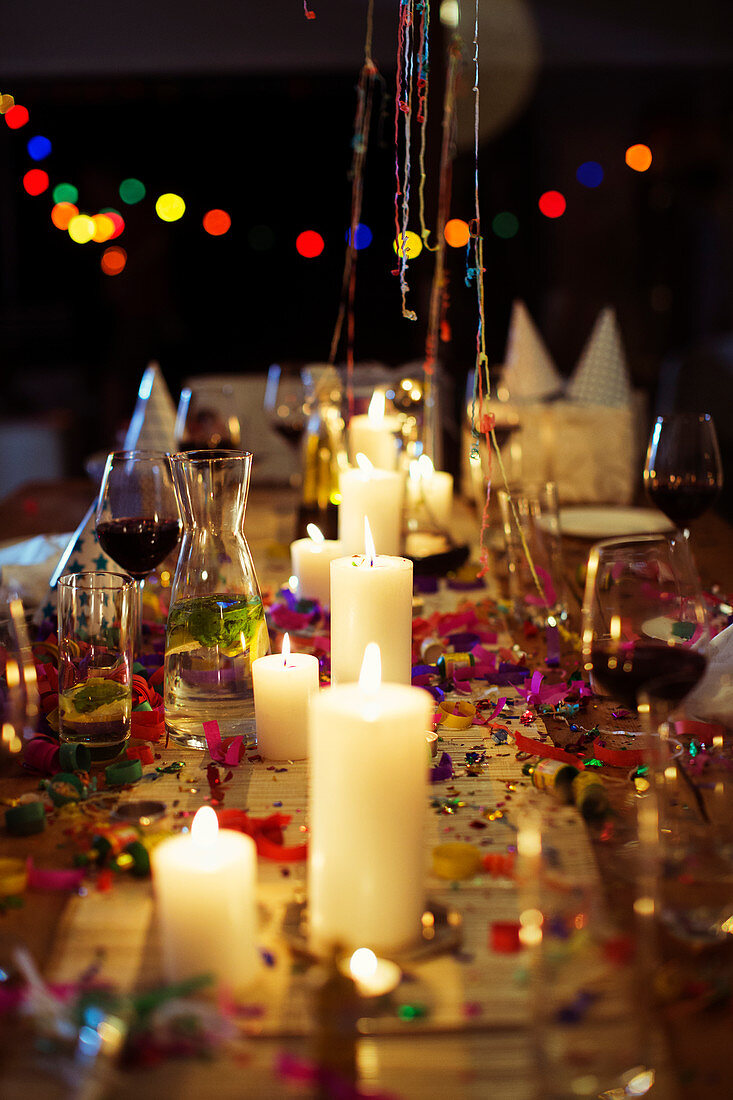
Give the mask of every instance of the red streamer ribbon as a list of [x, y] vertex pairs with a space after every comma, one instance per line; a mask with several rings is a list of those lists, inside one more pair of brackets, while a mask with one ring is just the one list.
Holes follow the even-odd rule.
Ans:
[[271, 860], [281, 862], [299, 862], [307, 859], [307, 844], [288, 846], [283, 845], [283, 828], [291, 822], [291, 816], [276, 813], [266, 818], [250, 817], [245, 811], [236, 809], [219, 809], [218, 816], [220, 826], [242, 832], [254, 839], [258, 855]]
[[576, 756], [561, 749], [548, 742], [541, 742], [534, 738], [527, 737], [514, 728], [513, 734], [517, 748], [531, 755], [554, 759], [569, 763], [581, 770], [585, 770], [585, 763]]
[[242, 735], [222, 740], [219, 725], [216, 720], [203, 722], [203, 728], [211, 758], [217, 762], [231, 767], [239, 764], [245, 752], [245, 741]]

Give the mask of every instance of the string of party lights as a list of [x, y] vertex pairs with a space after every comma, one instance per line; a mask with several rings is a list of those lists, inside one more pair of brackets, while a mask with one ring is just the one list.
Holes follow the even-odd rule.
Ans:
[[[30, 164], [22, 177], [23, 190], [34, 199], [50, 193], [53, 200], [50, 216], [51, 224], [78, 244], [92, 243], [105, 245], [99, 264], [106, 275], [117, 275], [126, 269], [127, 253], [120, 244], [109, 244], [125, 233], [125, 219], [120, 209], [110, 206], [91, 214], [80, 209], [78, 188], [66, 181], [52, 184], [46, 165], [53, 154], [53, 142], [44, 134], [34, 134], [25, 141]], [[408, 138], [413, 82], [413, 66], [417, 66], [417, 98], [421, 127], [427, 115], [427, 17], [425, 3], [408, 0], [401, 5], [402, 61], [403, 75], [398, 86], [396, 126], [404, 115], [404, 140]], [[410, 316], [405, 299], [408, 289], [406, 279], [407, 261], [418, 258], [428, 238], [422, 207], [422, 189], [424, 185], [423, 146], [421, 133], [421, 186], [420, 234], [409, 229], [409, 142], [402, 171], [397, 163], [397, 187], [396, 232], [391, 245], [398, 258], [405, 316]], [[31, 118], [28, 108], [16, 102], [12, 94], [1, 93], [0, 112], [9, 130], [19, 132], [30, 126]], [[182, 195], [170, 191], [154, 198], [155, 215], [168, 224], [178, 221], [188, 212]], [[295, 235], [294, 250], [304, 259], [316, 259], [326, 251], [326, 238], [312, 227]], [[232, 227], [231, 213], [214, 207], [202, 214], [201, 225], [208, 237], [224, 237]], [[553, 221], [567, 213], [568, 199], [560, 190], [548, 190], [540, 195], [537, 204], [540, 214]], [[468, 221], [454, 217], [445, 223], [443, 237], [449, 248], [465, 248], [472, 236]], [[513, 211], [496, 212], [491, 222], [491, 232], [499, 239], [508, 240], [518, 236], [521, 221]], [[139, 178], [122, 178], [117, 192], [122, 206], [134, 206], [148, 198], [146, 186]], [[624, 151], [625, 166], [639, 174], [650, 170], [653, 154], [648, 146], [638, 142]], [[588, 160], [577, 167], [575, 181], [585, 188], [599, 188], [606, 177], [602, 164]], [[269, 226], [259, 225], [250, 228], [247, 239], [253, 251], [266, 251], [275, 246], [275, 235]], [[353, 238], [354, 252], [368, 248], [373, 242], [373, 231], [360, 221], [347, 231]], [[419, 44], [415, 59], [412, 41], [412, 19], [414, 6], [422, 13], [418, 34]]]

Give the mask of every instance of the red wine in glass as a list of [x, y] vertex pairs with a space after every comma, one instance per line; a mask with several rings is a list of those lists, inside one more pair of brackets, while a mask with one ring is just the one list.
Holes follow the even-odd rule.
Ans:
[[676, 413], [657, 418], [650, 438], [644, 470], [644, 485], [648, 498], [681, 530], [698, 518], [713, 505], [721, 490], [723, 480], [721, 459], [713, 420], [709, 414]]
[[180, 537], [180, 525], [178, 519], [160, 519], [123, 517], [104, 521], [97, 524], [96, 531], [100, 545], [110, 557], [136, 580], [144, 580], [174, 549]]
[[630, 710], [635, 710], [640, 689], [655, 680], [655, 694], [673, 709], [680, 703], [702, 678], [707, 664], [705, 656], [696, 650], [682, 646], [667, 645], [662, 642], [646, 641], [619, 645], [611, 641], [597, 641], [591, 646], [589, 664], [594, 689], [620, 702]]

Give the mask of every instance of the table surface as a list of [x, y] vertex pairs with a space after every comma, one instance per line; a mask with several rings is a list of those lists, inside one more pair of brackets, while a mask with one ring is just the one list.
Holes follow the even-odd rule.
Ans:
[[[504, 1025], [496, 1018], [477, 1035], [471, 1027], [447, 1029], [408, 1045], [387, 1035], [371, 1053], [368, 1040], [361, 1048], [363, 1078], [369, 1079], [369, 1058], [378, 1059], [379, 1073], [372, 1066], [373, 1084], [391, 1083], [403, 1097], [445, 1095], [485, 1096], [489, 1081], [496, 1096], [518, 1098], [544, 1095], [528, 1065], [527, 1029], [505, 1005]], [[702, 1100], [720, 1096], [725, 1068], [730, 1008], [706, 1012], [703, 1020], [687, 1012], [660, 1012], [659, 1021], [666, 1035], [677, 1080], [683, 1084], [681, 1095]], [[82, 478], [75, 482], [29, 484], [0, 503], [0, 540], [73, 529], [87, 510], [94, 487]], [[99, 1081], [99, 1095], [152, 1097], [162, 1089], [185, 1098], [213, 1088], [221, 1095], [241, 1095], [241, 1084], [232, 1084], [232, 1055], [209, 1064], [172, 1061]], [[27, 945], [42, 972], [59, 973], [60, 934], [70, 935], [69, 901], [65, 894], [27, 894], [24, 908], [0, 915], [0, 930], [6, 954], [14, 943]], [[291, 491], [253, 488], [247, 510], [246, 530], [261, 583], [281, 582], [289, 572], [285, 552], [292, 530], [294, 497]], [[607, 785], [620, 825], [616, 835], [592, 830], [588, 837], [610, 910], [621, 929], [631, 929], [633, 892], [618, 858], [618, 847], [633, 825], [634, 795], [624, 776], [609, 768]], [[698, 522], [692, 542], [704, 584], [733, 590], [730, 526], [711, 514]], [[291, 1092], [272, 1076], [273, 1046], [265, 1040], [248, 1043], [235, 1058], [247, 1063], [252, 1096], [286, 1096]], [[38, 867], [68, 866], [68, 852], [61, 849], [54, 828], [22, 842], [23, 854], [31, 854]], [[6, 1095], [25, 1094], [32, 1071], [27, 1060], [12, 1058], [2, 1067], [12, 1090]], [[479, 521], [468, 506], [457, 500], [454, 515], [457, 535], [476, 544]], [[588, 541], [565, 539], [566, 572], [577, 594], [576, 568], [587, 558]], [[35, 782], [19, 771], [0, 778], [0, 795], [7, 800], [33, 788]], [[131, 903], [119, 889], [122, 920], [129, 902], [130, 936], [139, 926], [139, 888]], [[567, 724], [547, 718], [545, 725], [555, 743], [561, 745], [569, 738]], [[605, 721], [612, 707], [599, 702], [584, 720], [587, 725]], [[7, 835], [0, 831], [0, 855], [17, 855], [20, 843]], [[295, 1035], [288, 1047], [295, 1053], [308, 1051], [302, 1035]], [[540, 644], [522, 638], [524, 648], [539, 661]], [[440, 1088], [436, 1091], [434, 1073], [440, 1067]], [[654, 1094], [673, 1097], [674, 1085], [668, 1084], [669, 1092]], [[500, 556], [492, 555], [499, 575]], [[180, 748], [172, 756], [182, 758]]]

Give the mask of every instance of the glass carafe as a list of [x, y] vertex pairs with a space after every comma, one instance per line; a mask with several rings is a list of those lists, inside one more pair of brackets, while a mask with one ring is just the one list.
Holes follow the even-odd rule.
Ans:
[[171, 459], [175, 489], [184, 526], [184, 532], [171, 595], [166, 636], [165, 665], [165, 727], [172, 739], [193, 748], [206, 748], [203, 722], [217, 720], [222, 737], [242, 735], [253, 742], [255, 733], [251, 662], [271, 650], [259, 585], [243, 530], [252, 457], [248, 452], [215, 449], [177, 453]]

